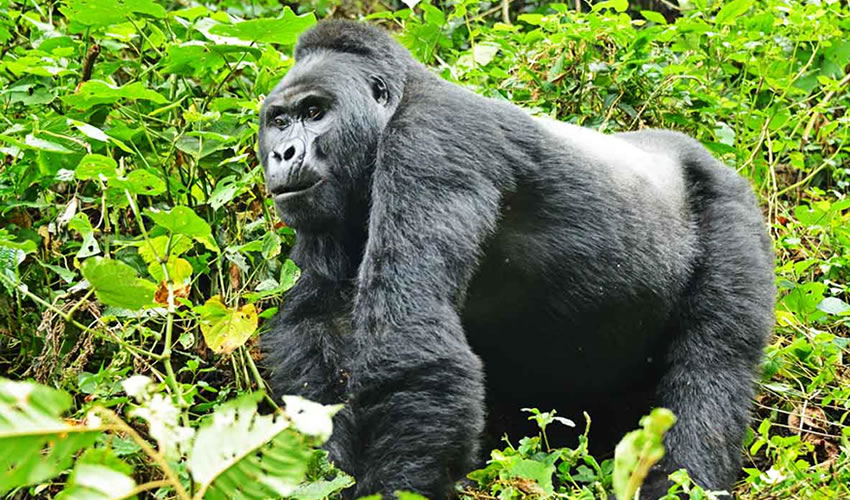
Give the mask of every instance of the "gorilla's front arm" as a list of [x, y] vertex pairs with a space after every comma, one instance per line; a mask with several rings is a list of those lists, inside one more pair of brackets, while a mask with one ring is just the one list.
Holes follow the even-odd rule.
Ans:
[[[356, 495], [381, 491], [387, 493], [400, 489], [420, 492], [433, 499], [447, 498], [452, 480], [472, 467], [477, 442], [468, 438], [479, 435], [484, 425], [484, 392], [482, 364], [467, 344], [460, 320], [459, 308], [485, 239], [495, 229], [500, 194], [492, 182], [479, 172], [469, 171], [447, 160], [445, 147], [432, 135], [417, 132], [415, 126], [390, 127], [383, 140], [372, 184], [372, 203], [366, 248], [358, 277], [354, 314], [356, 343], [353, 371], [354, 408], [363, 446], [355, 474], [358, 479]], [[466, 189], [457, 189], [452, 180], [462, 179]]]

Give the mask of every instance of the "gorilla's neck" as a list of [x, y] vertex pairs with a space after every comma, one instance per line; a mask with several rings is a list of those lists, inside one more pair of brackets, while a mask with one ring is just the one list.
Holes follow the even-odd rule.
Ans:
[[291, 252], [290, 257], [301, 269], [325, 280], [336, 282], [347, 281], [355, 279], [366, 242], [366, 230], [365, 224], [361, 227], [345, 227], [332, 231], [322, 231], [318, 232], [298, 231], [296, 243]]

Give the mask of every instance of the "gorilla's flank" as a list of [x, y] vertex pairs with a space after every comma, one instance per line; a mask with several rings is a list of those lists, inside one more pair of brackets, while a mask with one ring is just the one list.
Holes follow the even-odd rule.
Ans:
[[666, 438], [667, 456], [655, 467], [642, 491], [644, 499], [663, 495], [669, 473], [684, 466], [704, 488], [729, 489], [736, 476], [755, 370], [773, 319], [773, 251], [748, 183], [713, 158], [698, 142], [676, 132], [654, 130], [608, 135], [530, 115], [509, 103], [483, 98], [435, 76], [381, 30], [362, 24], [334, 21], [319, 24], [301, 36], [295, 51], [296, 64], [262, 104], [259, 144], [267, 185], [282, 219], [299, 233], [291, 256], [303, 272], [263, 342], [275, 394], [296, 393], [323, 403], [346, 402], [327, 448], [338, 465], [358, 479], [353, 496], [409, 489], [437, 500], [451, 496], [453, 483], [476, 464], [481, 433], [497, 437], [505, 430], [528, 433], [520, 407], [554, 408], [575, 420], [586, 409], [593, 418], [591, 443], [607, 447], [653, 406], [672, 408], [679, 420]]

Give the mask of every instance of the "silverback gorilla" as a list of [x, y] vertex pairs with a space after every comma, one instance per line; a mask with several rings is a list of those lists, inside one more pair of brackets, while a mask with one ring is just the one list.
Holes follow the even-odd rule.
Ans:
[[578, 418], [585, 409], [593, 418], [591, 442], [607, 447], [654, 405], [672, 409], [679, 419], [666, 438], [668, 453], [650, 474], [641, 498], [663, 496], [669, 473], [684, 466], [701, 486], [728, 489], [736, 476], [754, 374], [772, 322], [774, 289], [772, 248], [748, 183], [716, 160], [697, 142], [677, 132], [654, 130], [609, 135], [533, 116], [510, 103], [484, 98], [436, 77], [383, 31], [364, 24], [334, 20], [318, 24], [298, 39], [294, 66], [263, 103], [258, 143], [267, 185], [282, 219], [299, 233], [291, 255], [303, 273], [263, 341], [274, 394], [296, 393], [323, 403], [346, 402], [327, 448], [336, 464], [357, 478], [352, 496], [410, 490], [438, 500], [452, 496], [454, 482], [478, 463], [479, 438], [523, 429], [520, 407], [533, 406]]

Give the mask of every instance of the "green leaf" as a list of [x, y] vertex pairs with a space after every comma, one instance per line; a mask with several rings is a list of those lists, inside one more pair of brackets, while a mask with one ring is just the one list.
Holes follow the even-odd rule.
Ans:
[[256, 310], [253, 304], [248, 304], [238, 309], [228, 308], [222, 301], [220, 296], [216, 295], [211, 298], [202, 306], [195, 308], [196, 312], [200, 313], [200, 328], [210, 349], [219, 354], [229, 354], [245, 343], [256, 330], [258, 325], [258, 318]]
[[198, 494], [207, 500], [228, 500], [234, 498], [275, 498], [288, 495], [293, 492], [305, 476], [311, 456], [300, 436], [291, 430], [289, 421], [279, 415], [258, 415], [257, 403], [262, 396], [261, 392], [244, 396], [220, 406], [197, 432], [186, 463], [192, 477], [198, 484]]
[[108, 179], [116, 177], [117, 173], [117, 163], [112, 158], [97, 154], [87, 154], [80, 162], [75, 170], [75, 178], [82, 180], [87, 180], [99, 178], [101, 176]]
[[211, 28], [210, 32], [217, 35], [233, 37], [246, 41], [283, 44], [288, 45], [295, 43], [299, 34], [317, 22], [315, 16], [312, 12], [298, 16], [288, 7], [284, 7], [283, 15], [278, 19], [264, 18], [244, 21], [231, 25], [220, 24]]
[[[149, 264], [157, 262], [159, 258], [164, 258], [169, 242], [169, 236], [159, 236], [147, 240], [143, 240], [136, 243], [138, 247], [140, 256]], [[170, 257], [181, 255], [193, 247], [193, 242], [191, 238], [183, 235], [176, 235], [171, 238], [171, 246], [168, 248]]]
[[607, 0], [594, 4], [592, 8], [592, 12], [597, 12], [603, 9], [612, 9], [619, 13], [624, 12], [628, 9], [629, 2], [626, 0]]
[[257, 287], [256, 292], [245, 294], [246, 299], [253, 302], [269, 296], [278, 295], [282, 294], [294, 286], [300, 276], [301, 272], [295, 263], [291, 259], [286, 259], [281, 268], [280, 278], [279, 283], [275, 283], [274, 280], [270, 280], [273, 286], [262, 289]]
[[670, 410], [663, 408], [657, 408], [652, 410], [650, 414], [641, 418], [640, 424], [642, 429], [629, 432], [616, 446], [615, 451], [613, 478], [613, 487], [618, 499], [632, 499], [649, 472], [650, 468], [664, 456], [665, 452], [663, 441], [664, 435], [675, 422], [676, 418]]
[[321, 480], [310, 482], [300, 487], [289, 495], [290, 497], [297, 500], [323, 500], [338, 492], [355, 484], [354, 478], [340, 470], [335, 478], [331, 480]]
[[850, 305], [838, 298], [834, 297], [826, 297], [817, 305], [817, 309], [832, 315], [850, 315]]
[[124, 179], [117, 178], [112, 180], [111, 186], [126, 190], [134, 194], [138, 194], [150, 196], [155, 196], [166, 191], [166, 184], [158, 175], [143, 169], [131, 171]]
[[149, 209], [145, 211], [146, 215], [152, 219], [156, 224], [170, 231], [174, 234], [180, 234], [189, 236], [200, 242], [207, 248], [214, 251], [219, 252], [219, 249], [212, 236], [211, 228], [207, 222], [194, 213], [191, 208], [184, 206], [178, 206], [169, 211], [161, 211], [154, 209]]
[[0, 496], [15, 488], [44, 482], [61, 473], [69, 467], [76, 452], [93, 444], [101, 429], [72, 425], [59, 417], [72, 406], [72, 399], [67, 393], [30, 382], [15, 382], [0, 377], [0, 450]]
[[129, 476], [104, 465], [82, 463], [78, 463], [73, 471], [65, 488], [56, 498], [56, 500], [123, 500], [133, 491], [137, 483]]
[[[184, 283], [190, 279], [193, 271], [191, 264], [187, 260], [171, 255], [166, 264], [170, 281], [179, 285]], [[165, 281], [165, 275], [161, 264], [156, 261], [148, 265], [148, 271], [154, 279], [160, 282]]]
[[31, 134], [29, 134], [25, 137], [24, 144], [31, 149], [56, 153], [69, 154], [75, 152], [60, 144], [36, 137]]
[[99, 104], [114, 103], [122, 99], [139, 100], [146, 100], [161, 104], [166, 103], [166, 98], [154, 91], [146, 88], [141, 82], [135, 82], [119, 87], [100, 80], [89, 80], [82, 85], [77, 93], [61, 97], [63, 102], [69, 106], [85, 110]]
[[645, 19], [651, 22], [655, 23], [659, 25], [666, 25], [667, 21], [665, 17], [661, 14], [655, 11], [647, 10], [641, 10], [640, 13]]
[[83, 239], [81, 246], [76, 255], [77, 259], [83, 259], [100, 253], [100, 248], [94, 236], [94, 230], [87, 215], [82, 212], [78, 212], [72, 219], [68, 221], [68, 228], [79, 232]]
[[553, 465], [533, 460], [525, 459], [520, 459], [513, 463], [505, 472], [510, 479], [519, 478], [533, 481], [540, 489], [537, 495], [531, 496], [548, 496], [553, 494], [554, 490], [552, 479], [555, 469]]
[[165, 18], [166, 10], [151, 0], [67, 0], [65, 7], [59, 9], [69, 20], [91, 27], [102, 27], [126, 22], [132, 13], [145, 14], [157, 18]]
[[156, 287], [152, 282], [139, 278], [135, 270], [123, 262], [115, 260], [96, 257], [88, 259], [83, 263], [82, 270], [83, 275], [89, 282], [94, 289], [99, 300], [107, 305], [133, 310], [138, 310], [152, 303]]
[[754, 0], [735, 0], [725, 4], [718, 13], [715, 18], [715, 23], [718, 25], [728, 25], [735, 24], [739, 18], [747, 12], [752, 4]]

